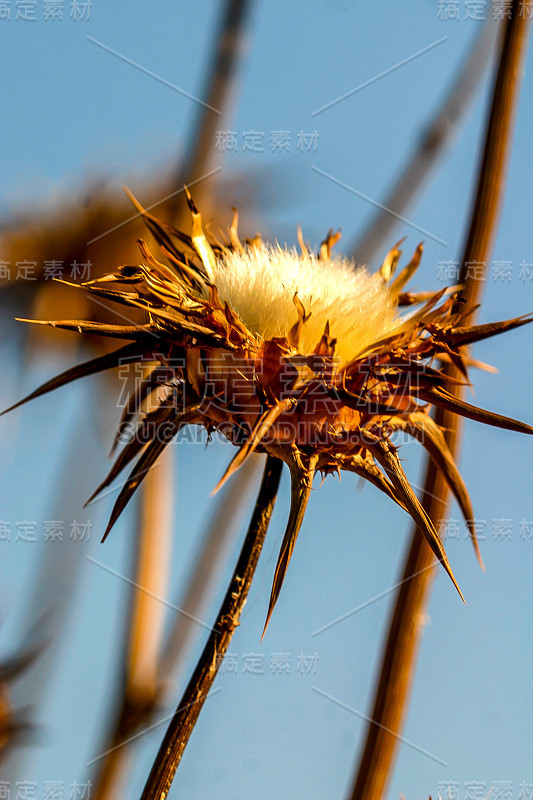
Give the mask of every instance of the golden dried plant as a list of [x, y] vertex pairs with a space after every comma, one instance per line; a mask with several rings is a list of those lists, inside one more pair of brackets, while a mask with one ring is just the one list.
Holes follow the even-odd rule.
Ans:
[[301, 251], [263, 244], [259, 236], [240, 242], [236, 211], [227, 238], [205, 232], [200, 212], [187, 191], [193, 227], [190, 235], [156, 219], [130, 196], [159, 245], [167, 263], [157, 261], [142, 238], [138, 240], [143, 262], [79, 285], [92, 295], [145, 313], [143, 324], [119, 325], [87, 320], [45, 321], [40, 324], [128, 341], [122, 347], [69, 370], [49, 381], [12, 408], [78, 378], [128, 363], [142, 366], [144, 375], [126, 402], [114, 446], [123, 445], [111, 469], [92, 497], [108, 486], [133, 459], [138, 459], [115, 503], [104, 538], [164, 448], [185, 426], [195, 425], [222, 435], [238, 448], [219, 486], [255, 451], [264, 452], [288, 465], [291, 476], [291, 509], [275, 572], [265, 628], [276, 603], [304, 516], [315, 473], [353, 472], [372, 483], [410, 514], [460, 593], [434, 522], [424, 510], [406, 476], [391, 436], [398, 431], [421, 442], [455, 495], [468, 526], [477, 557], [481, 563], [469, 495], [440, 428], [428, 414], [432, 405], [493, 426], [533, 434], [531, 426], [464, 402], [449, 391], [450, 384], [459, 382], [442, 371], [442, 364], [453, 363], [467, 383], [469, 366], [485, 366], [467, 356], [465, 346], [532, 321], [531, 315], [485, 325], [465, 324], [472, 310], [457, 303], [457, 286], [415, 295], [405, 288], [419, 265], [423, 248], [419, 244], [410, 262], [398, 271], [401, 252], [397, 243], [374, 274], [331, 252], [340, 235], [330, 231], [315, 256], [299, 234]]

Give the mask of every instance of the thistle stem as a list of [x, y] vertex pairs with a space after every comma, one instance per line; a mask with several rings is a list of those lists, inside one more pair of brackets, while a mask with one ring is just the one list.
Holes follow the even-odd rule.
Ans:
[[152, 768], [140, 800], [161, 800], [166, 797], [185, 748], [204, 703], [212, 686], [222, 659], [226, 652], [244, 606], [261, 551], [274, 506], [282, 468], [282, 461], [268, 456], [266, 463], [260, 490], [244, 543], [237, 564], [214, 626], [183, 696], [173, 716]]
[[[434, 556], [419, 531], [415, 529], [405, 564], [390, 623], [364, 746], [350, 796], [351, 800], [377, 800], [385, 796], [406, 711], [420, 640], [421, 622], [434, 576]], [[502, 43], [497, 74], [495, 79], [484, 147], [473, 208], [463, 256], [460, 283], [464, 286], [462, 297], [471, 306], [479, 302], [485, 279], [469, 274], [469, 264], [474, 262], [485, 267], [491, 251], [503, 196], [505, 178], [528, 30], [527, 14], [521, 15], [522, 0], [514, 0], [510, 18], [504, 21]], [[422, 505], [432, 520], [444, 516], [449, 493], [447, 484], [430, 461], [427, 470]], [[438, 408], [434, 419], [444, 428], [449, 449], [456, 455], [459, 448], [460, 418]], [[462, 391], [454, 385], [450, 390], [458, 397]], [[455, 369], [449, 368], [449, 374], [456, 375]]]
[[[136, 732], [150, 724], [156, 708], [162, 705], [167, 690], [183, 663], [193, 636], [194, 620], [200, 616], [224, 550], [241, 516], [240, 510], [246, 499], [250, 482], [257, 477], [260, 457], [255, 455], [256, 461], [250, 458], [221, 495], [214, 511], [183, 597], [176, 605], [184, 612], [178, 615], [160, 656], [156, 675], [147, 675], [148, 680], [134, 682], [131, 658], [126, 657], [133, 641], [137, 641], [137, 650], [154, 651], [156, 643], [135, 634], [130, 613], [130, 631], [125, 641], [125, 654], [121, 670], [122, 682], [120, 689], [121, 697], [105, 740], [98, 750], [104, 754], [95, 761], [97, 768], [91, 778], [93, 800], [106, 800], [118, 796], [127, 783], [133, 759], [132, 748]], [[161, 508], [169, 513], [168, 500], [172, 495], [168, 485], [172, 469], [158, 470], [146, 476], [142, 497], [143, 515], [146, 531], [145, 546], [158, 546], [159, 537], [152, 536], [155, 529], [160, 533], [171, 529], [170, 519], [161, 518]], [[158, 604], [152, 609], [157, 619], [160, 603], [153, 600], [156, 588], [143, 575], [139, 560], [145, 560], [139, 546], [137, 555], [136, 584], [152, 591], [134, 591], [137, 598], [137, 605], [142, 605], [146, 598]], [[173, 467], [168, 458], [170, 451], [166, 450], [162, 455], [167, 457], [166, 467]]]
[[197, 631], [196, 619], [201, 617], [219, 571], [222, 567], [226, 552], [237, 533], [237, 528], [242, 521], [241, 516], [249, 500], [248, 495], [259, 476], [262, 458], [255, 453], [242, 467], [217, 497], [218, 501], [214, 508], [184, 590], [176, 604], [184, 613], [177, 615], [166, 640], [159, 664], [159, 679], [162, 684], [177, 683], [179, 672], [184, 664], [188, 649], [192, 642]]

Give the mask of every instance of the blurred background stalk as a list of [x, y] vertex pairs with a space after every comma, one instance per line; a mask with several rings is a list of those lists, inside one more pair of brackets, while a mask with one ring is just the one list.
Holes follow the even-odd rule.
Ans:
[[457, 132], [486, 73], [494, 47], [494, 43], [498, 26], [490, 14], [481, 26], [473, 45], [450, 85], [443, 103], [439, 106], [436, 113], [429, 121], [420, 135], [418, 145], [402, 168], [398, 176], [380, 202], [380, 207], [365, 230], [348, 249], [353, 258], [360, 264], [370, 264], [388, 249], [388, 242], [394, 228], [429, 180], [439, 161], [443, 157]]
[[[364, 743], [349, 797], [353, 800], [378, 800], [384, 798], [391, 775], [404, 721], [413, 680], [425, 613], [435, 572], [433, 555], [419, 531], [415, 530], [402, 572], [381, 661]], [[477, 272], [473, 276], [468, 267], [473, 263], [487, 265], [495, 238], [503, 198], [514, 123], [527, 43], [529, 21], [521, 0], [514, 0], [509, 18], [503, 21], [498, 65], [493, 86], [482, 157], [463, 256], [459, 283], [464, 285], [459, 299], [473, 309], [480, 301], [484, 281]], [[445, 517], [449, 496], [448, 486], [430, 461], [428, 462], [422, 503], [431, 520]], [[461, 431], [460, 418], [437, 408], [434, 419], [444, 429], [449, 448], [457, 460]], [[458, 397], [464, 393], [461, 386], [450, 384], [450, 390]], [[459, 377], [455, 367], [444, 365], [449, 375]]]

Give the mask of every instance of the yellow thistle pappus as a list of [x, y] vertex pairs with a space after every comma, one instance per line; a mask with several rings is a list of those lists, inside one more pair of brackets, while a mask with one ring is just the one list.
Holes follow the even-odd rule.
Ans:
[[[96, 496], [137, 456], [136, 465], [116, 500], [104, 538], [165, 446], [188, 424], [220, 432], [238, 448], [219, 486], [255, 451], [268, 453], [288, 464], [291, 476], [291, 507], [272, 586], [267, 623], [276, 602], [303, 519], [315, 472], [325, 474], [347, 470], [367, 479], [409, 513], [457, 587], [437, 530], [418, 500], [402, 468], [391, 434], [400, 431], [420, 441], [444, 476], [465, 517], [480, 561], [469, 496], [441, 430], [428, 413], [432, 405], [499, 427], [533, 434], [533, 427], [460, 401], [448, 389], [453, 380], [438, 367], [441, 362], [453, 362], [467, 381], [467, 367], [476, 363], [463, 351], [464, 346], [531, 321], [531, 316], [476, 327], [462, 324], [469, 312], [457, 304], [456, 287], [418, 295], [403, 291], [421, 260], [422, 244], [404, 269], [397, 271], [401, 251], [395, 245], [375, 275], [330, 251], [340, 235], [330, 232], [315, 256], [299, 237], [301, 251], [263, 244], [259, 236], [242, 243], [238, 237], [236, 211], [227, 239], [220, 241], [203, 230], [201, 216], [187, 191], [193, 226], [189, 235], [157, 220], [131, 198], [160, 247], [166, 263], [156, 260], [143, 240], [138, 240], [143, 260], [138, 266], [120, 266], [115, 273], [81, 285], [91, 294], [146, 312], [146, 323], [125, 326], [83, 321], [55, 321], [42, 324], [130, 341], [117, 350], [66, 371], [28, 396], [22, 403], [78, 378], [126, 363], [150, 364], [150, 369], [125, 404], [120, 429], [131, 432]], [[143, 403], [164, 387], [151, 411], [143, 411]]]

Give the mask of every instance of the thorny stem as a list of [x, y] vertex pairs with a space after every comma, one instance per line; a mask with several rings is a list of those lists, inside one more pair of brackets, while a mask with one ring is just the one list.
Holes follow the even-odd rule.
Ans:
[[196, 558], [191, 568], [190, 576], [182, 594], [176, 604], [184, 613], [177, 615], [166, 640], [159, 664], [159, 681], [168, 683], [177, 681], [177, 676], [184, 663], [186, 654], [197, 628], [196, 619], [202, 615], [204, 606], [213, 587], [216, 574], [221, 565], [227, 549], [232, 538], [237, 532], [242, 510], [248, 505], [248, 492], [257, 478], [262, 466], [262, 457], [254, 453], [221, 492], [210, 519]]
[[227, 650], [246, 600], [273, 510], [282, 469], [282, 462], [274, 457], [268, 456], [259, 493], [244, 543], [234, 572], [215, 624], [188, 685], [171, 721], [156, 758], [140, 800], [160, 800], [166, 798], [184, 750], [192, 732], [204, 702], [212, 686], [222, 659]]
[[[157, 675], [148, 673], [143, 681], [133, 680], [132, 658], [127, 659], [127, 653], [132, 650], [131, 643], [141, 637], [134, 635], [133, 629], [126, 635], [124, 662], [122, 669], [121, 697], [105, 740], [100, 747], [101, 755], [94, 761], [96, 768], [91, 778], [92, 788], [91, 794], [94, 800], [108, 800], [117, 796], [125, 785], [132, 762], [132, 739], [136, 732], [150, 724], [156, 709], [161, 706], [171, 676], [175, 680], [177, 670], [181, 665], [193, 635], [193, 629], [213, 580], [213, 575], [220, 562], [221, 553], [240, 517], [238, 510], [245, 500], [250, 479], [256, 477], [258, 463], [251, 461], [245, 464], [222, 495], [215, 509], [182, 600], [175, 604], [185, 613], [178, 614], [157, 665]], [[154, 504], [168, 510], [167, 503], [172, 494], [168, 486], [170, 469], [159, 470], [147, 474], [141, 503], [146, 506], [146, 494], [151, 493], [149, 509], [145, 508], [143, 516], [150, 525], [146, 533], [146, 545], [160, 537], [153, 537], [154, 524], [162, 525], [160, 510], [154, 509]], [[148, 653], [156, 649], [156, 642], [137, 640], [137, 649]], [[146, 589], [150, 589], [150, 583], [136, 568], [136, 584]], [[149, 592], [140, 592], [134, 589], [138, 601], [148, 599], [160, 604]], [[138, 548], [137, 558], [143, 559], [142, 548]], [[165, 524], [167, 529], [171, 527], [168, 519]]]
[[[384, 796], [389, 781], [399, 739], [394, 735], [401, 731], [414, 672], [422, 627], [421, 622], [434, 575], [434, 556], [420, 533], [415, 530], [405, 564], [385, 647], [364, 746], [351, 794], [351, 800], [378, 800]], [[468, 269], [469, 263], [486, 264], [492, 247], [501, 205], [523, 61], [526, 49], [528, 26], [527, 14], [521, 15], [522, 0], [514, 0], [510, 17], [503, 24], [503, 37], [498, 69], [493, 90], [491, 106], [477, 188], [462, 264], [460, 282], [464, 287], [462, 295], [470, 307], [479, 302], [484, 279], [473, 278]], [[449, 493], [447, 485], [430, 461], [427, 470], [422, 504], [431, 519], [444, 516]], [[452, 453], [458, 454], [460, 429], [459, 418], [437, 408], [435, 419], [446, 432], [446, 439]], [[453, 386], [449, 389], [459, 396], [461, 390]], [[449, 374], [456, 375], [456, 370], [449, 368]]]

